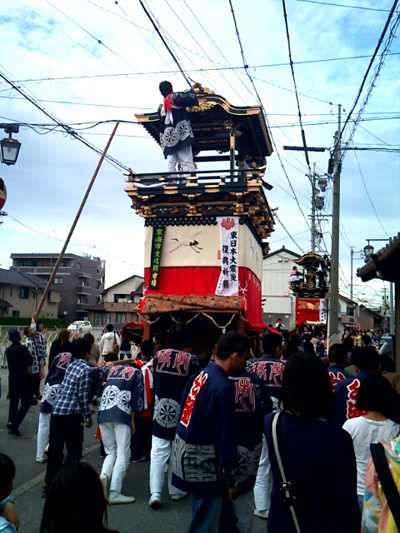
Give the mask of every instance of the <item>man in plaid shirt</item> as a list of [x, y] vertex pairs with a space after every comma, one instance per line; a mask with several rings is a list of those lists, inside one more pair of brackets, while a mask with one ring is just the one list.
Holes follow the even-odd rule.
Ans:
[[24, 329], [24, 334], [25, 338], [23, 343], [28, 349], [33, 359], [32, 367], [30, 377], [33, 401], [33, 405], [37, 404], [37, 400], [41, 398], [40, 393], [40, 368], [44, 363], [46, 355], [44, 345], [39, 341], [38, 334], [35, 329], [30, 326]]
[[84, 421], [87, 428], [92, 427], [92, 420], [89, 408], [93, 375], [94, 370], [88, 362], [90, 356], [91, 346], [89, 342], [83, 339], [77, 339], [72, 343], [71, 352], [74, 359], [67, 368], [60, 392], [53, 407], [51, 419], [47, 470], [43, 492], [43, 496], [47, 496], [52, 480], [63, 465], [63, 451], [65, 443], [67, 450], [66, 463], [80, 460], [82, 456], [83, 434]]

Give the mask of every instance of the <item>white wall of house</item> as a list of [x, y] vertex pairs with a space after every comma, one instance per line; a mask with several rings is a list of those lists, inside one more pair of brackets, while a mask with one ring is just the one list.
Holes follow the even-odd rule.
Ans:
[[[278, 318], [281, 318], [284, 325], [289, 329], [295, 325], [295, 298], [290, 289], [290, 274], [295, 264], [293, 261], [300, 256], [283, 247], [278, 253], [273, 253], [263, 259], [263, 277], [262, 290], [263, 312], [263, 319], [266, 324], [272, 324], [274, 327]], [[300, 267], [297, 268], [301, 271]]]
[[[104, 302], [111, 303], [115, 303], [115, 296], [122, 303], [126, 303], [131, 300], [130, 294], [136, 291], [139, 286], [143, 281], [143, 277], [137, 276], [133, 276], [129, 278], [120, 282], [104, 291]], [[122, 301], [125, 300], [125, 302]]]
[[[15, 285], [4, 285], [0, 287], [0, 298], [10, 304], [10, 307], [2, 310], [1, 316], [8, 317], [19, 317], [24, 318], [29, 317], [34, 313], [44, 291], [35, 291], [28, 287], [23, 287]], [[49, 292], [48, 297], [43, 306], [40, 316], [42, 318], [57, 318], [60, 299], [60, 293], [53, 290]]]

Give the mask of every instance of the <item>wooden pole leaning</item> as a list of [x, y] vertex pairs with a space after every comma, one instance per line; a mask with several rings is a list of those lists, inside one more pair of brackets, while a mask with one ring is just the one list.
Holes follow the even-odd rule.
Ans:
[[71, 238], [77, 224], [86, 202], [94, 183], [105, 157], [107, 153], [119, 124], [117, 121], [105, 148], [101, 156], [94, 173], [83, 198], [68, 235], [48, 281], [43, 294], [35, 312], [32, 317], [33, 320], [36, 320], [40, 313], [45, 302], [51, 286], [57, 273], [59, 267]]

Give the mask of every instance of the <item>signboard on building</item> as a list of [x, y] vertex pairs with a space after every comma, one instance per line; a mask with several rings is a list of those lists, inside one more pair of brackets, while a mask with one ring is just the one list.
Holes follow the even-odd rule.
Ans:
[[148, 288], [154, 290], [158, 288], [159, 281], [160, 267], [162, 247], [164, 238], [165, 227], [160, 228], [154, 228], [153, 231], [152, 247], [151, 254], [150, 277], [149, 284]]
[[239, 267], [238, 260], [239, 238], [239, 221], [238, 217], [216, 217], [220, 228], [221, 250], [221, 270], [215, 293], [221, 296], [237, 296], [239, 288]]

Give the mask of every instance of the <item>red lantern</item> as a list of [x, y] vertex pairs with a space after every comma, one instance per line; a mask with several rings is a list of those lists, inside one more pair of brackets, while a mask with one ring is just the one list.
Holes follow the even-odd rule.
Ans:
[[6, 186], [2, 178], [0, 178], [0, 210], [2, 209], [6, 201], [7, 195], [7, 191]]

